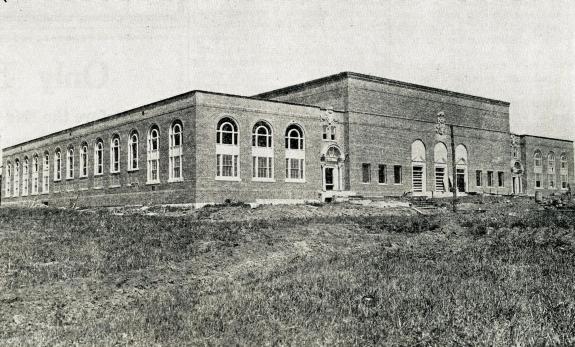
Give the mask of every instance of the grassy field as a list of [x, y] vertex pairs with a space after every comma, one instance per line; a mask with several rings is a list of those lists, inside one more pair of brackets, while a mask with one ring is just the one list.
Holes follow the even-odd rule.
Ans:
[[[320, 213], [300, 218], [287, 207], [282, 218], [227, 221], [209, 218], [221, 210], [215, 207], [184, 217], [119, 215], [106, 211], [84, 212], [50, 209], [0, 208], [0, 346], [43, 345], [48, 346], [65, 345], [391, 345], [575, 345], [575, 213], [539, 210], [534, 204], [501, 202], [489, 204], [487, 211], [421, 216], [400, 209], [367, 215], [347, 213], [360, 207], [344, 205], [315, 207]], [[254, 212], [246, 206], [232, 208], [240, 217]]]

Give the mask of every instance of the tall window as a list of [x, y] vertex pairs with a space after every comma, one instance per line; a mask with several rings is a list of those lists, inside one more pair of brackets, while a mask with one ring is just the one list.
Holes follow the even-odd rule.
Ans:
[[561, 161], [560, 167], [561, 185], [561, 189], [567, 189], [568, 187], [568, 166], [567, 155], [563, 152], [560, 157], [560, 163]]
[[69, 179], [73, 179], [74, 177], [74, 150], [73, 148], [69, 148], [67, 152], [66, 169], [66, 178]]
[[271, 126], [267, 122], [259, 121], [254, 126], [252, 132], [252, 177], [256, 180], [270, 180], [274, 178], [273, 171], [274, 158], [273, 145], [273, 139]]
[[540, 171], [540, 169], [542, 166], [542, 156], [540, 151], [538, 150], [536, 150], [534, 154], [534, 165], [535, 171], [537, 171], [538, 167]]
[[159, 129], [157, 125], [153, 125], [150, 129], [148, 133], [147, 159], [147, 179], [148, 183], [160, 183], [159, 172], [159, 163], [160, 159], [159, 146]]
[[42, 181], [43, 183], [43, 187], [42, 192], [44, 193], [48, 193], [49, 191], [49, 167], [50, 157], [48, 152], [44, 152], [43, 169], [43, 177]]
[[494, 184], [494, 175], [493, 171], [487, 171], [487, 185], [488, 187], [492, 187]]
[[39, 163], [38, 156], [36, 153], [33, 157], [32, 164], [32, 194], [36, 195], [37, 194], [39, 193]]
[[119, 135], [114, 135], [111, 140], [110, 155], [110, 172], [113, 173], [119, 173], [120, 171], [120, 140]]
[[296, 124], [292, 124], [287, 127], [285, 135], [286, 161], [286, 181], [305, 181], [305, 154], [304, 133], [300, 126]]
[[170, 126], [169, 141], [169, 181], [180, 181], [183, 179], [182, 166], [183, 149], [182, 140], [182, 125], [180, 121], [176, 121]]
[[504, 172], [498, 172], [498, 186], [500, 187], [504, 187]]
[[11, 195], [11, 191], [12, 171], [12, 166], [10, 162], [8, 160], [7, 165], [7, 169], [5, 185], [5, 195], [6, 197], [10, 197]]
[[22, 196], [26, 196], [28, 195], [29, 185], [29, 161], [27, 157], [25, 157], [23, 162], [22, 179]]
[[239, 137], [238, 127], [235, 121], [228, 117], [224, 117], [217, 122], [216, 137], [216, 179], [229, 180], [239, 180], [240, 176], [239, 165], [239, 150], [238, 135]]
[[424, 143], [420, 140], [415, 140], [411, 145], [412, 167], [412, 189], [413, 193], [423, 193], [426, 189], [426, 149]]
[[88, 147], [87, 143], [83, 143], [80, 150], [80, 177], [87, 177], [88, 173]]
[[477, 187], [481, 187], [482, 185], [482, 171], [480, 170], [476, 170], [476, 185]]
[[135, 130], [134, 132], [132, 132], [130, 136], [129, 147], [129, 170], [137, 170], [139, 167], [139, 139], [138, 134]]
[[368, 163], [363, 163], [362, 166], [362, 182], [365, 183], [370, 183], [371, 181], [371, 165]]
[[103, 173], [103, 161], [104, 157], [103, 148], [103, 141], [100, 139], [98, 139], [95, 144], [94, 151], [94, 175], [102, 175]]
[[556, 188], [555, 179], [556, 174], [555, 169], [555, 156], [553, 152], [550, 152], [547, 157], [548, 163], [547, 169], [548, 179], [548, 185], [549, 189], [554, 189]]
[[535, 173], [535, 188], [542, 188], [542, 184], [541, 173]]
[[20, 161], [17, 159], [16, 158], [14, 165], [15, 166], [14, 171], [14, 196], [16, 197], [20, 195]]
[[448, 157], [447, 148], [445, 144], [439, 141], [434, 148], [434, 154], [435, 176], [435, 192], [445, 192], [447, 191], [446, 187], [448, 186], [447, 175], [446, 173], [447, 169]]
[[386, 165], [382, 164], [380, 164], [378, 170], [378, 182], [381, 184], [386, 184], [387, 182], [387, 169]]
[[399, 165], [395, 165], [394, 168], [394, 184], [401, 184], [402, 182], [402, 167]]

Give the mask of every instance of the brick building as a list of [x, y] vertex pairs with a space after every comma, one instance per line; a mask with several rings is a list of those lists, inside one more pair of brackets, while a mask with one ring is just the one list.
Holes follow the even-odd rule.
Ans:
[[[1, 191], [3, 204], [40, 203], [55, 205], [105, 205], [179, 203], [199, 205], [227, 200], [249, 202], [303, 202], [357, 194], [364, 196], [396, 196], [407, 194], [445, 197], [454, 186], [462, 193], [519, 194], [533, 195], [538, 188], [547, 194], [565, 191], [573, 184], [573, 142], [509, 133], [509, 103], [490, 99], [354, 73], [345, 72], [249, 97], [201, 91], [193, 91], [29, 141], [4, 149], [5, 177]], [[456, 179], [451, 179], [454, 166]]]

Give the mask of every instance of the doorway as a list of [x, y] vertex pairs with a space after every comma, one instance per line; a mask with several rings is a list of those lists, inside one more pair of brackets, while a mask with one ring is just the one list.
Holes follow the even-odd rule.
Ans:
[[325, 166], [323, 169], [323, 173], [324, 191], [340, 191], [340, 168], [337, 166]]
[[330, 167], [326, 168], [325, 168], [324, 172], [325, 186], [326, 191], [330, 191], [334, 190], [334, 178], [333, 171], [334, 173], [334, 168]]
[[513, 194], [521, 194], [522, 192], [522, 180], [520, 176], [513, 176], [512, 178], [513, 190]]
[[465, 169], [458, 168], [456, 172], [456, 184], [458, 192], [466, 192], [466, 180]]

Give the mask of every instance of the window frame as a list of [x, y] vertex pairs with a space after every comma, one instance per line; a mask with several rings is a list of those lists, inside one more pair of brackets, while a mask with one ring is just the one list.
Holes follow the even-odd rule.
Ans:
[[74, 147], [69, 147], [66, 153], [66, 180], [73, 180], [74, 178]]
[[[128, 171], [135, 171], [139, 170], [139, 133], [135, 130], [130, 133], [130, 136], [128, 146]], [[135, 141], [133, 140], [135, 136]], [[135, 151], [134, 149], [135, 146]]]
[[[306, 167], [307, 163], [306, 156], [306, 151], [305, 130], [299, 123], [290, 123], [286, 128], [284, 135], [285, 165], [286, 165], [285, 169], [285, 182], [292, 183], [306, 183]], [[298, 174], [296, 175], [298, 178], [293, 177], [296, 170]], [[297, 144], [296, 147], [292, 145]]]
[[62, 158], [61, 151], [59, 148], [55, 150], [54, 155], [54, 182], [58, 182], [62, 180]]
[[403, 183], [403, 172], [402, 165], [394, 165], [394, 185], [402, 185]]
[[104, 143], [102, 139], [97, 139], [94, 145], [94, 176], [102, 176], [104, 173]]
[[371, 173], [371, 163], [362, 163], [361, 169], [362, 177], [362, 181], [361, 179], [362, 184], [370, 184], [372, 180]]
[[109, 172], [112, 174], [117, 174], [121, 172], [121, 148], [120, 135], [116, 134], [111, 137], [110, 143], [110, 161]]
[[[378, 184], [385, 185], [389, 184], [388, 183], [387, 172], [387, 165], [385, 164], [379, 164], [378, 167]], [[382, 177], [383, 175], [383, 179], [382, 181]]]
[[146, 184], [157, 184], [161, 183], [160, 170], [160, 162], [161, 158], [160, 153], [160, 143], [161, 135], [159, 126], [156, 124], [152, 124], [149, 129], [147, 134], [147, 157], [146, 155], [147, 163], [147, 173], [146, 175], [147, 179]]
[[[184, 180], [183, 169], [183, 123], [179, 120], [174, 120], [170, 126], [169, 133], [169, 173], [168, 182], [180, 182]], [[180, 169], [177, 172], [178, 174], [176, 175], [176, 168]]]

